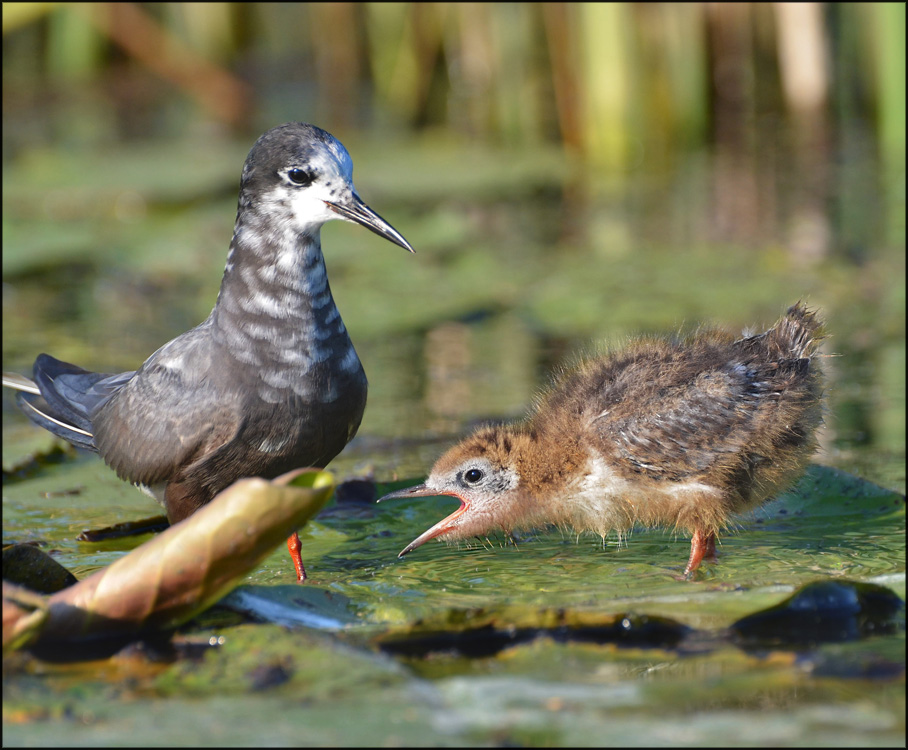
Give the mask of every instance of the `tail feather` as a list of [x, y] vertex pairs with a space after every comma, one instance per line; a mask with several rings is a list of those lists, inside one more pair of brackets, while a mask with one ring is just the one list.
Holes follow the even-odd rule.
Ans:
[[743, 350], [751, 354], [763, 352], [761, 359], [768, 354], [770, 359], [778, 361], [808, 359], [814, 354], [820, 342], [825, 336], [823, 332], [823, 323], [816, 312], [810, 310], [800, 302], [789, 308], [776, 325], [761, 334], [744, 338], [735, 343]]
[[18, 405], [33, 423], [79, 447], [96, 451], [91, 416], [97, 407], [133, 376], [132, 372], [113, 375], [88, 371], [42, 353], [34, 363], [34, 381], [16, 374], [4, 374], [3, 384], [18, 391], [16, 398]]
[[788, 309], [785, 316], [768, 332], [771, 345], [788, 354], [789, 357], [800, 358], [812, 355], [823, 338], [823, 324], [815, 311], [811, 311], [799, 302]]
[[11, 372], [2, 372], [2, 385], [13, 389], [17, 391], [22, 391], [34, 394], [40, 394], [40, 391], [34, 381], [20, 374]]
[[[92, 429], [90, 415], [98, 400], [89, 396], [94, 385], [110, 376], [102, 373], [94, 373], [41, 353], [36, 360], [34, 367], [34, 380], [40, 391], [46, 406], [46, 415], [55, 420], [71, 426], [84, 433], [90, 434]], [[30, 401], [33, 407], [37, 406], [33, 397]]]
[[45, 399], [39, 395], [23, 392], [19, 392], [16, 397], [17, 404], [31, 421], [38, 426], [67, 441], [76, 446], [97, 452], [92, 433], [55, 416]]

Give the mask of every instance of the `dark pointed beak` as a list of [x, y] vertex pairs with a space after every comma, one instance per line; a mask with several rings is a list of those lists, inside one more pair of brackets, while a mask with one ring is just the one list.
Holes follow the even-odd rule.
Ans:
[[425, 484], [419, 484], [408, 488], [404, 488], [387, 494], [377, 500], [376, 502], [381, 502], [385, 500], [392, 499], [419, 497], [425, 497], [440, 496], [437, 491], [429, 489]]
[[[451, 493], [450, 497], [456, 497], [461, 503], [460, 508], [429, 529], [406, 546], [399, 554], [399, 558], [430, 540], [448, 531], [453, 521], [467, 511], [470, 506], [464, 499]], [[448, 493], [440, 493], [436, 490], [430, 489], [424, 483], [412, 487], [399, 490], [388, 494], [380, 498], [377, 503], [388, 499], [422, 497], [443, 496]]]
[[362, 201], [356, 193], [352, 193], [352, 199], [344, 203], [325, 201], [327, 206], [342, 217], [350, 221], [360, 224], [378, 235], [411, 252], [415, 252], [405, 238], [385, 220]]

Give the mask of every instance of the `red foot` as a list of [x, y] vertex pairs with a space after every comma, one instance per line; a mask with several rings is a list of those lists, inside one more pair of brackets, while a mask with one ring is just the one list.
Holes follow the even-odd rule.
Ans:
[[714, 532], [705, 532], [699, 529], [695, 531], [691, 541], [691, 550], [689, 560], [684, 573], [684, 578], [690, 578], [700, 565], [704, 558], [713, 562], [716, 560], [716, 536]]
[[301, 542], [297, 532], [293, 532], [287, 539], [287, 545], [290, 555], [295, 567], [299, 583], [306, 581], [307, 575], [301, 557]]

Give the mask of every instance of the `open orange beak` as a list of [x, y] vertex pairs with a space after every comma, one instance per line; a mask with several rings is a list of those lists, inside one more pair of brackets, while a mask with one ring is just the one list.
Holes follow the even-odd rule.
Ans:
[[428, 487], [424, 483], [390, 493], [380, 498], [377, 502], [397, 498], [429, 497], [440, 496], [449, 496], [457, 498], [461, 504], [460, 508], [433, 526], [410, 543], [398, 554], [399, 558], [430, 540], [450, 530], [454, 521], [468, 510], [470, 506], [466, 500], [452, 493], [442, 493]]

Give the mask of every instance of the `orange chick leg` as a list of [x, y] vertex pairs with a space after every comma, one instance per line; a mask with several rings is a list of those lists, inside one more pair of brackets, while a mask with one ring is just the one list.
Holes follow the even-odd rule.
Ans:
[[701, 529], [697, 529], [694, 533], [691, 542], [691, 550], [689, 560], [686, 568], [684, 572], [684, 577], [690, 577], [697, 569], [704, 558], [710, 561], [715, 561], [716, 557], [716, 536], [715, 532], [706, 532]]
[[306, 580], [307, 576], [301, 557], [301, 541], [296, 531], [287, 538], [287, 547], [295, 567], [298, 579], [300, 583]]

